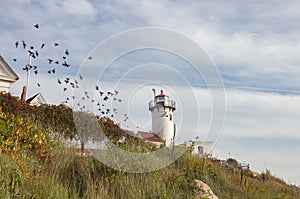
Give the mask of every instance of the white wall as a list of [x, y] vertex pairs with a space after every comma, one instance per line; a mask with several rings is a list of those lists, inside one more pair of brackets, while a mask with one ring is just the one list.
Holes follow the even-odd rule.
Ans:
[[[174, 132], [173, 116], [172, 109], [170, 112], [170, 108], [161, 106], [157, 106], [152, 109], [152, 132], [154, 133], [163, 140], [167, 141], [166, 142], [166, 145], [169, 146], [172, 144]], [[170, 119], [170, 115], [172, 119], [171, 121]]]

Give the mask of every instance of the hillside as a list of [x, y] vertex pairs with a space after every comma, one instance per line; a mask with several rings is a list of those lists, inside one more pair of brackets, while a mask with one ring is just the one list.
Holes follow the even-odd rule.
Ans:
[[[223, 161], [211, 158], [201, 159], [187, 151], [178, 160], [166, 167], [157, 171], [148, 173], [128, 173], [115, 170], [100, 162], [91, 156], [77, 156], [75, 148], [68, 149], [61, 142], [62, 137], [76, 139], [76, 131], [73, 121], [72, 109], [62, 105], [58, 106], [48, 105], [37, 107], [31, 107], [8, 94], [0, 93], [0, 198], [135, 198], [196, 198], [202, 190], [196, 184], [195, 179], [201, 180], [208, 184], [216, 195], [223, 198], [300, 198], [300, 188], [288, 184], [276, 177], [268, 170], [261, 174], [257, 174], [249, 169], [241, 169], [240, 165], [233, 158]], [[155, 146], [130, 136], [110, 119], [98, 117], [98, 121], [105, 133], [112, 142], [126, 150], [138, 152], [147, 152], [155, 150]], [[126, 137], [124, 142], [119, 141], [121, 137]]]

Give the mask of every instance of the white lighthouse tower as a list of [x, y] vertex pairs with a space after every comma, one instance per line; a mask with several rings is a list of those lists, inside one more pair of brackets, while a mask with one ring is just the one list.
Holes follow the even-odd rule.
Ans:
[[175, 101], [169, 99], [169, 96], [165, 95], [162, 89], [159, 95], [155, 95], [155, 89], [152, 89], [154, 93], [154, 99], [149, 102], [149, 111], [151, 111], [152, 115], [152, 133], [153, 133], [162, 140], [166, 142], [166, 146], [170, 146], [173, 144], [175, 136], [175, 128], [173, 120], [173, 113], [176, 109], [176, 105]]

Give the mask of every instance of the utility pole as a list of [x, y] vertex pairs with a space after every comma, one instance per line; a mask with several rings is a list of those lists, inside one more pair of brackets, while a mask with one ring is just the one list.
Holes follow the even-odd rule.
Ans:
[[30, 48], [29, 52], [29, 56], [28, 63], [25, 68], [25, 69], [27, 73], [26, 82], [26, 84], [27, 85], [23, 86], [23, 90], [21, 96], [21, 101], [25, 102], [26, 100], [27, 91], [29, 86], [29, 81], [30, 73], [32, 58], [32, 53]]

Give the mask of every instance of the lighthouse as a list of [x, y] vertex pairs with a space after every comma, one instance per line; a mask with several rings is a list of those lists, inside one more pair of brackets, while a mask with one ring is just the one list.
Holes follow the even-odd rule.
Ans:
[[175, 136], [175, 127], [173, 119], [174, 119], [173, 114], [176, 108], [176, 104], [174, 100], [169, 99], [169, 96], [165, 95], [163, 90], [162, 89], [159, 95], [155, 95], [155, 89], [152, 89], [154, 94], [154, 99], [149, 102], [149, 111], [151, 112], [152, 116], [152, 133], [154, 134], [166, 143], [166, 146], [170, 146], [173, 144]]

